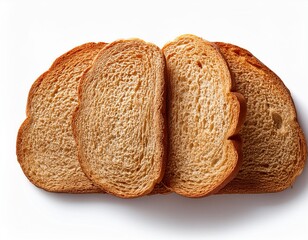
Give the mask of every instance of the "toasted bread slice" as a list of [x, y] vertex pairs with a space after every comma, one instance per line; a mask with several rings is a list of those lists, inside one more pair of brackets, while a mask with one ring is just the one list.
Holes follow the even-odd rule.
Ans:
[[243, 127], [240, 133], [243, 140], [243, 164], [236, 178], [220, 191], [222, 193], [256, 193], [275, 192], [283, 190], [289, 187], [294, 182], [296, 177], [302, 172], [307, 155], [307, 150], [305, 138], [297, 120], [296, 111], [289, 91], [277, 75], [246, 50], [234, 45], [223, 43], [216, 43], [225, 57], [234, 76], [236, 84], [236, 89], [243, 94], [247, 101], [247, 116]]
[[97, 57], [92, 67], [83, 76], [79, 90], [79, 105], [73, 117], [73, 128], [78, 147], [80, 164], [83, 170], [90, 179], [107, 192], [123, 198], [128, 198], [141, 196], [151, 192], [155, 184], [161, 181], [164, 172], [165, 132], [164, 114], [165, 110], [165, 86], [164, 73], [165, 65], [163, 56], [159, 48], [152, 44], [137, 39], [116, 41], [106, 46]]
[[169, 151], [164, 183], [176, 193], [189, 197], [202, 197], [217, 192], [237, 174], [241, 161], [241, 151], [239, 138], [235, 137], [244, 119], [245, 101], [241, 94], [231, 92], [233, 85], [230, 73], [227, 64], [215, 45], [198, 37], [191, 35], [184, 35], [162, 47], [166, 59], [168, 78], [167, 114], [169, 131]]
[[81, 76], [86, 69], [91, 66], [93, 60], [106, 43], [87, 43], [75, 48], [58, 58], [53, 64], [48, 71], [41, 75], [34, 83], [29, 93], [27, 108], [27, 118], [21, 126], [18, 133], [17, 142], [17, 154], [18, 160], [25, 174], [33, 184], [48, 191], [57, 192], [69, 192], [73, 193], [92, 192], [100, 192], [101, 190], [97, 187], [85, 176], [80, 167], [77, 156], [77, 148], [73, 136], [71, 125], [72, 114], [76, 107], [78, 102], [77, 89]]

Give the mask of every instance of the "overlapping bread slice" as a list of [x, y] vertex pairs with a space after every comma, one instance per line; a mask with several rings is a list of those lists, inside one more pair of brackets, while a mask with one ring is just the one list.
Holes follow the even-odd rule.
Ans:
[[18, 160], [25, 174], [33, 184], [48, 191], [59, 192], [70, 192], [74, 193], [83, 192], [98, 192], [102, 191], [90, 181], [81, 170], [77, 157], [77, 148], [73, 136], [71, 125], [72, 114], [76, 107], [78, 102], [77, 89], [81, 76], [86, 69], [91, 66], [93, 60], [98, 53], [105, 45], [105, 43], [87, 43], [75, 48], [58, 58], [53, 64], [48, 71], [41, 75], [34, 83], [29, 93], [27, 108], [27, 117], [19, 129], [17, 140], [17, 154]]
[[137, 39], [116, 41], [108, 45], [100, 52], [92, 66], [83, 76], [79, 90], [79, 104], [73, 119], [73, 127], [76, 140], [78, 145], [79, 159], [82, 168], [88, 177], [105, 191], [124, 198], [137, 197], [150, 193], [156, 183], [160, 182], [163, 175], [165, 147], [165, 127], [164, 123], [165, 99], [165, 81], [164, 76], [165, 64], [161, 50], [156, 46]]
[[168, 78], [168, 90], [167, 105], [169, 136], [169, 151], [164, 182], [169, 188], [179, 194], [190, 197], [199, 197], [215, 193], [234, 177], [238, 170], [241, 162], [241, 154], [240, 139], [236, 135], [244, 118], [245, 102], [241, 94], [232, 92], [233, 84], [227, 64], [215, 45], [200, 38], [192, 35], [184, 35], [162, 47], [166, 59]]
[[296, 111], [290, 93], [278, 76], [246, 50], [234, 45], [223, 43], [216, 43], [225, 57], [236, 82], [236, 89], [243, 94], [247, 101], [247, 116], [243, 127], [240, 133], [243, 140], [243, 164], [236, 178], [220, 191], [222, 193], [253, 193], [274, 192], [283, 190], [289, 187], [294, 181], [297, 176], [302, 172], [307, 155], [306, 142], [302, 131], [297, 121]]

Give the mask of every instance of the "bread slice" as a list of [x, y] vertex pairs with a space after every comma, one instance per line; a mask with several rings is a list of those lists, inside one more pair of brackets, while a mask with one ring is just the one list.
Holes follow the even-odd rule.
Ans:
[[243, 140], [243, 164], [236, 178], [220, 191], [222, 193], [256, 193], [275, 192], [283, 190], [291, 186], [297, 176], [302, 172], [307, 155], [307, 149], [304, 135], [297, 121], [296, 111], [289, 91], [278, 76], [246, 50], [234, 45], [223, 43], [216, 43], [225, 57], [236, 82], [236, 89], [243, 94], [247, 101], [247, 116], [243, 127], [240, 133]]
[[29, 94], [27, 106], [27, 117], [19, 129], [17, 140], [17, 157], [22, 169], [31, 182], [35, 185], [48, 191], [57, 192], [83, 193], [86, 192], [98, 192], [102, 191], [90, 181], [81, 170], [77, 157], [77, 148], [73, 136], [71, 125], [72, 114], [76, 107], [78, 102], [77, 89], [80, 79], [84, 71], [91, 65], [94, 58], [105, 45], [105, 43], [87, 43], [75, 48], [58, 58], [52, 65], [49, 70], [40, 76], [32, 86]]
[[245, 101], [241, 94], [232, 92], [233, 84], [227, 64], [215, 45], [198, 37], [191, 35], [184, 35], [162, 47], [166, 59], [168, 78], [168, 92], [167, 107], [169, 134], [169, 153], [164, 182], [169, 188], [179, 194], [189, 197], [200, 197], [215, 193], [234, 177], [238, 170], [241, 162], [241, 154], [240, 139], [236, 136], [244, 119]]
[[79, 90], [79, 104], [73, 118], [73, 128], [78, 147], [80, 164], [83, 170], [90, 179], [107, 192], [123, 198], [128, 198], [141, 196], [151, 192], [155, 184], [161, 181], [164, 172], [165, 132], [164, 114], [165, 110], [165, 84], [164, 75], [165, 65], [163, 55], [158, 47], [138, 39], [116, 41], [106, 46], [97, 57], [92, 67], [83, 76]]

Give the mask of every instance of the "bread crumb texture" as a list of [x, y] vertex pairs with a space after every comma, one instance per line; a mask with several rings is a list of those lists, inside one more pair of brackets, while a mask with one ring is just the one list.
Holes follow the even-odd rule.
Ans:
[[221, 192], [226, 193], [249, 193], [274, 192], [283, 190], [289, 187], [294, 181], [297, 176], [302, 172], [307, 155], [306, 142], [302, 131], [297, 121], [295, 108], [290, 93], [278, 76], [246, 50], [230, 44], [220, 43], [216, 43], [225, 57], [234, 76], [237, 90], [245, 96], [247, 103], [247, 114], [245, 123], [240, 133], [243, 140], [243, 164], [237, 177], [226, 186]]
[[165, 131], [163, 114], [164, 110], [164, 70], [165, 64], [160, 48], [135, 38], [134, 40], [120, 40], [112, 43], [105, 47], [98, 56], [92, 67], [84, 76], [80, 88], [80, 104], [74, 119], [74, 125], [79, 151], [81, 165], [88, 177], [104, 190], [117, 196], [127, 198], [140, 196], [151, 192], [155, 184], [161, 180], [163, 172], [164, 146], [163, 142]]
[[48, 71], [41, 75], [32, 86], [29, 94], [27, 108], [27, 118], [20, 128], [17, 141], [17, 154], [18, 160], [25, 174], [33, 184], [48, 191], [59, 192], [98, 192], [102, 191], [97, 187], [85, 176], [80, 167], [77, 156], [77, 149], [75, 141], [73, 137], [71, 122], [72, 115], [77, 105], [78, 100], [77, 89], [81, 76], [86, 69], [91, 66], [94, 58], [103, 47], [105, 43], [87, 43], [75, 48], [58, 58], [53, 64]]
[[234, 172], [238, 161], [238, 154], [232, 142], [228, 138], [234, 133], [239, 119], [239, 103], [236, 97], [231, 93], [232, 83], [230, 73], [224, 59], [214, 45], [200, 38], [190, 35], [184, 35], [164, 46], [163, 51], [166, 58], [168, 77], [168, 98], [167, 102], [169, 135], [169, 154], [164, 181], [167, 186], [179, 194], [190, 197], [201, 197], [217, 191]]

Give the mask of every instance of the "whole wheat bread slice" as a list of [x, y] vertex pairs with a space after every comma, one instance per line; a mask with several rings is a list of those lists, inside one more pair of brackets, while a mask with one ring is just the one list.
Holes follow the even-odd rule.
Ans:
[[32, 86], [29, 95], [27, 105], [27, 117], [19, 129], [17, 140], [17, 158], [25, 174], [33, 184], [48, 191], [57, 192], [69, 192], [73, 193], [96, 192], [102, 191], [90, 181], [81, 170], [77, 157], [77, 148], [73, 136], [71, 125], [72, 114], [76, 107], [78, 102], [77, 89], [81, 76], [86, 69], [91, 66], [93, 60], [98, 53], [105, 45], [105, 43], [87, 43], [73, 49], [55, 60], [50, 69], [39, 77]]
[[236, 136], [244, 119], [245, 109], [245, 101], [241, 94], [232, 92], [233, 82], [227, 64], [215, 45], [198, 37], [191, 35], [184, 35], [162, 47], [166, 59], [168, 78], [167, 112], [169, 133], [169, 150], [165, 176], [163, 180], [167, 187], [179, 194], [189, 197], [201, 197], [217, 192], [237, 174], [241, 161], [241, 154], [240, 139]]
[[240, 133], [243, 140], [243, 164], [236, 178], [220, 191], [220, 193], [254, 193], [275, 192], [283, 190], [289, 187], [294, 182], [296, 177], [302, 172], [307, 155], [307, 149], [304, 135], [297, 121], [296, 111], [289, 91], [277, 75], [246, 50], [234, 45], [223, 43], [216, 43], [225, 57], [236, 82], [236, 89], [243, 94], [247, 101], [247, 116], [243, 127]]
[[79, 104], [73, 118], [73, 128], [78, 147], [80, 164], [83, 170], [90, 179], [107, 192], [123, 198], [137, 197], [150, 193], [156, 183], [160, 182], [164, 172], [165, 134], [164, 114], [165, 110], [165, 86], [164, 73], [165, 65], [163, 56], [159, 48], [153, 45], [137, 39], [116, 41], [106, 46], [97, 57], [92, 67], [83, 76], [79, 90]]

